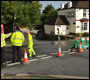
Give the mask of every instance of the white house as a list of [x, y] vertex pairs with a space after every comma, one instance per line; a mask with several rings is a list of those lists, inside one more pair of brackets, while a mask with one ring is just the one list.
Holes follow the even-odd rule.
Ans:
[[70, 1], [72, 2], [68, 2], [68, 3], [64, 5], [65, 4], [61, 4], [61, 8], [58, 9], [58, 16], [55, 16], [48, 21], [48, 23], [44, 24], [45, 34], [50, 34], [52, 29], [54, 30], [56, 36], [59, 28], [61, 35], [72, 34], [81, 33], [88, 32], [89, 34], [89, 1]]

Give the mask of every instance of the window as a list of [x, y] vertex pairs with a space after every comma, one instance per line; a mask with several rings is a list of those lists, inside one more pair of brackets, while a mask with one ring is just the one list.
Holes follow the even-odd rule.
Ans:
[[87, 23], [81, 23], [81, 30], [87, 30]]
[[69, 27], [67, 24], [67, 29], [68, 31]]
[[84, 23], [84, 30], [87, 30], [87, 23]]
[[81, 23], [81, 30], [83, 30], [83, 23]]
[[86, 17], [86, 9], [83, 9], [83, 17]]

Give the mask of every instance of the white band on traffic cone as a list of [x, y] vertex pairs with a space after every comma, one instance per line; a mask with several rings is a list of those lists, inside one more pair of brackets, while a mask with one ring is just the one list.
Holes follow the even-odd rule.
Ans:
[[25, 53], [24, 56], [24, 58], [27, 58], [27, 53]]
[[61, 48], [59, 48], [59, 52], [61, 52]]

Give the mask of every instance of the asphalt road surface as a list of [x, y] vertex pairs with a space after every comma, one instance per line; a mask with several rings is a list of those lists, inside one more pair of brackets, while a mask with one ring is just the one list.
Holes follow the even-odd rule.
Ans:
[[[75, 51], [74, 52], [70, 52], [69, 50], [71, 45], [73, 41], [74, 40], [62, 41], [61, 42], [61, 46], [62, 56], [58, 57], [57, 58], [58, 52], [58, 41], [43, 41], [35, 40], [34, 38], [34, 49], [37, 55], [35, 56], [37, 57], [33, 57], [29, 59], [29, 63], [27, 64], [22, 64], [18, 63], [18, 62], [13, 64], [12, 62], [11, 64], [12, 58], [12, 50], [11, 45], [7, 45], [6, 48], [7, 65], [5, 67], [1, 68], [1, 74], [34, 74], [51, 75], [61, 75], [76, 76], [85, 77], [89, 77], [89, 50], [84, 50], [84, 51], [80, 53]], [[22, 58], [24, 55], [24, 49], [27, 48], [27, 43], [24, 43], [23, 47], [22, 48]]]

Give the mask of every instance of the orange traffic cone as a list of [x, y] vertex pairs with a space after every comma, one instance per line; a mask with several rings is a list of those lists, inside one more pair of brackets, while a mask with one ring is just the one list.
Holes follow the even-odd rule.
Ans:
[[29, 63], [29, 62], [26, 50], [25, 48], [24, 53], [24, 63]]
[[59, 48], [58, 57], [61, 56], [62, 56], [60, 45], [59, 43]]
[[81, 45], [81, 41], [80, 44], [79, 52], [82, 52], [83, 50]]

